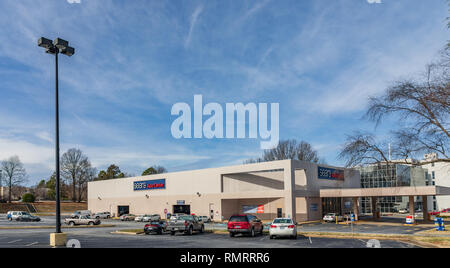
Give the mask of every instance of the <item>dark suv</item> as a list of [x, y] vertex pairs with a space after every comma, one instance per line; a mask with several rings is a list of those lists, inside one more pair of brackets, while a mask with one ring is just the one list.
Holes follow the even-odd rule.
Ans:
[[228, 222], [227, 227], [228, 230], [230, 234], [230, 237], [234, 237], [237, 233], [249, 235], [253, 237], [257, 234], [261, 234], [263, 233], [263, 229], [264, 227], [262, 221], [255, 216], [251, 215], [244, 214], [240, 215], [235, 215], [231, 216]]

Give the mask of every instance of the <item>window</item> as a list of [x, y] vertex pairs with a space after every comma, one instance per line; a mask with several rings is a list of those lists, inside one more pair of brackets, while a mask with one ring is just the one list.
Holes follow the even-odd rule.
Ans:
[[229, 222], [246, 222], [248, 221], [246, 216], [232, 216], [229, 220]]
[[276, 219], [272, 222], [275, 224], [281, 223], [286, 224], [292, 224], [292, 220], [290, 219]]

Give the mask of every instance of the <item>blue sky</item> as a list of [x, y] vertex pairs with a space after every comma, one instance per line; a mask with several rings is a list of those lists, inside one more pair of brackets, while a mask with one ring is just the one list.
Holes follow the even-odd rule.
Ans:
[[[381, 4], [371, 4], [366, 0], [299, 0], [162, 1], [86, 0], [71, 4], [66, 0], [1, 0], [0, 8], [0, 160], [17, 154], [25, 164], [31, 184], [50, 175], [54, 167], [54, 61], [36, 45], [39, 36], [67, 39], [76, 49], [75, 57], [60, 57], [61, 153], [73, 146], [82, 149], [99, 170], [113, 163], [128, 173], [138, 175], [150, 165], [163, 165], [171, 171], [239, 164], [244, 160], [261, 155], [260, 140], [174, 139], [169, 129], [175, 117], [170, 114], [172, 105], [178, 102], [193, 103], [194, 94], [202, 94], [205, 102], [280, 103], [280, 139], [293, 138], [310, 142], [329, 164], [342, 165], [336, 157], [346, 135], [356, 130], [374, 131], [374, 125], [361, 119], [368, 97], [379, 94], [393, 81], [415, 75], [434, 59], [449, 37], [445, 21], [448, 12], [445, 0], [383, 0]], [[375, 131], [382, 137], [396, 122], [388, 122]]]

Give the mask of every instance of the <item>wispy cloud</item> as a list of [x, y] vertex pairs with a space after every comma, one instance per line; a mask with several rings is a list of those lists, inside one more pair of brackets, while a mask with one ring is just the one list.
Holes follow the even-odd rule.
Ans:
[[201, 5], [196, 8], [191, 16], [190, 23], [189, 31], [185, 41], [185, 47], [187, 47], [190, 45], [195, 28], [199, 17], [203, 11], [203, 6]]

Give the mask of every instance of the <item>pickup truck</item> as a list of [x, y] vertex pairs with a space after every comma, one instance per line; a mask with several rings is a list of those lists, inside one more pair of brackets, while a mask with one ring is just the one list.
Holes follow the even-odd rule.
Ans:
[[72, 217], [64, 219], [64, 223], [70, 226], [81, 225], [88, 225], [92, 226], [94, 225], [98, 225], [102, 222], [98, 219], [94, 219], [87, 215], [77, 215]]
[[178, 232], [182, 232], [186, 234], [192, 235], [194, 231], [196, 231], [202, 233], [204, 232], [204, 226], [203, 222], [199, 220], [197, 216], [191, 215], [182, 215], [174, 219], [171, 219], [168, 223], [166, 230], [170, 232], [171, 235], [175, 235]]

